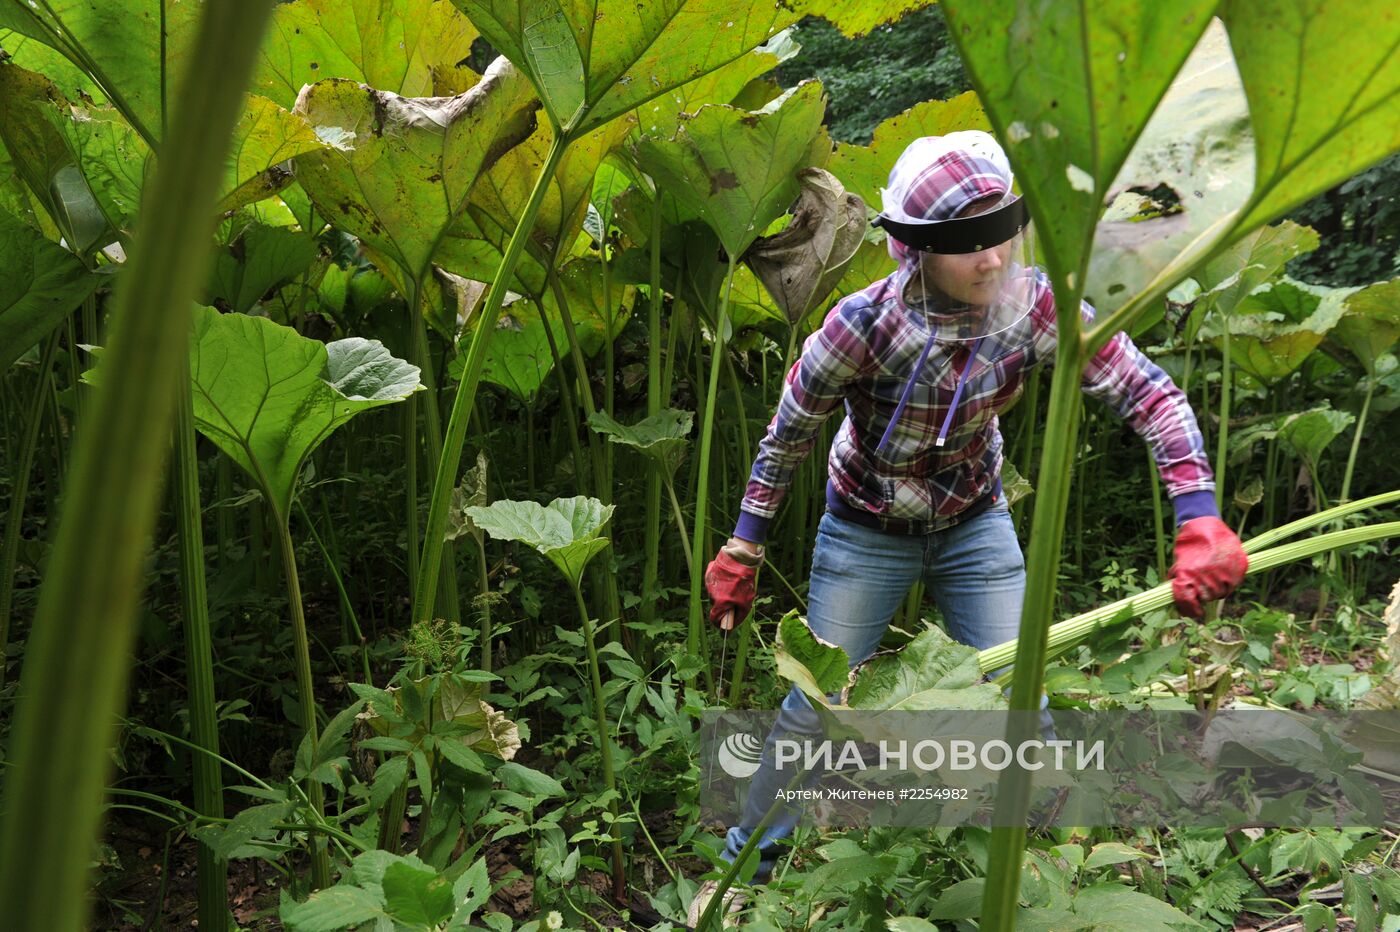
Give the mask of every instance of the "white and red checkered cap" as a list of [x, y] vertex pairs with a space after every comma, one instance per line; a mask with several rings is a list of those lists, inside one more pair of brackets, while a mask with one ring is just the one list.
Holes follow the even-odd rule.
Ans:
[[[883, 214], [897, 222], [912, 223], [948, 220], [958, 216], [967, 206], [990, 196], [1005, 195], [1013, 189], [1014, 177], [1004, 151], [993, 136], [983, 131], [967, 130], [942, 135], [918, 138], [908, 145], [891, 170], [888, 186], [881, 189]], [[914, 251], [889, 236], [887, 243], [891, 256], [902, 264], [916, 258]]]

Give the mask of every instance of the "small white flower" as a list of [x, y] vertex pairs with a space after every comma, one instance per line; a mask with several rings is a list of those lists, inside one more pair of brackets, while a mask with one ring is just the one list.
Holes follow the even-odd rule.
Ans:
[[557, 911], [551, 911], [547, 916], [545, 922], [546, 928], [552, 930], [559, 930], [563, 928], [563, 918], [561, 913]]

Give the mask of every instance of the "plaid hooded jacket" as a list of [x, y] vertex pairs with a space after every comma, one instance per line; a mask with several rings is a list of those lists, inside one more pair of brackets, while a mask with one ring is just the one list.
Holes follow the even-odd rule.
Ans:
[[[889, 248], [898, 265], [896, 272], [841, 300], [804, 344], [802, 354], [789, 372], [777, 409], [759, 446], [734, 536], [761, 543], [798, 466], [810, 451], [821, 423], [840, 405], [846, 413], [829, 453], [828, 507], [838, 515], [891, 533], [922, 534], [950, 527], [980, 512], [996, 499], [1003, 456], [997, 414], [1012, 402], [1032, 367], [1053, 361], [1056, 342], [1055, 304], [1047, 277], [1034, 269], [1029, 313], [1011, 328], [972, 344], [934, 340], [923, 368], [912, 371], [935, 325], [923, 311], [904, 302], [904, 288], [919, 265], [919, 254], [890, 238]], [[1216, 512], [1212, 473], [1198, 424], [1182, 391], [1121, 332], [1089, 361], [1083, 377], [1083, 391], [1109, 404], [1148, 442], [1179, 522]], [[899, 158], [884, 194], [886, 210], [925, 220], [949, 220], [974, 201], [1010, 190], [1012, 173], [998, 144], [986, 133], [965, 132], [918, 140]], [[914, 380], [913, 390], [884, 450], [875, 451], [907, 382]], [[965, 366], [965, 385], [944, 446], [934, 446]], [[1093, 320], [1093, 309], [1087, 303], [1080, 309], [1085, 321]]]

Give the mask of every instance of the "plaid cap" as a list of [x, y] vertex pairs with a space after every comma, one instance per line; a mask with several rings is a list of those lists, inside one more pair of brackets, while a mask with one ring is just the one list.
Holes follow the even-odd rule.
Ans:
[[[890, 172], [888, 187], [881, 189], [883, 213], [894, 220], [906, 223], [951, 220], [972, 203], [990, 196], [1005, 195], [1012, 190], [1013, 175], [1006, 155], [993, 136], [983, 131], [960, 131], [941, 136], [920, 137], [907, 146]], [[904, 271], [917, 262], [917, 252], [887, 236], [888, 250]]]

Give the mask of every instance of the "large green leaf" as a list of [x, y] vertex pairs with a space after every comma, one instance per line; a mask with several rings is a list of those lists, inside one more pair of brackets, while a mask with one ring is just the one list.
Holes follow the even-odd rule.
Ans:
[[[443, 267], [472, 279], [491, 281], [553, 142], [553, 130], [543, 123], [527, 140], [507, 153], [485, 174], [472, 192], [466, 212], [442, 244], [437, 260]], [[545, 290], [545, 274], [570, 250], [583, 227], [593, 190], [594, 178], [605, 157], [628, 134], [630, 121], [621, 119], [597, 128], [574, 142], [564, 154], [548, 186], [515, 277], [522, 292], [539, 297]]]
[[1348, 349], [1370, 375], [1375, 375], [1378, 358], [1393, 349], [1400, 340], [1400, 278], [1368, 286], [1347, 296], [1344, 301], [1345, 313], [1330, 335]]
[[736, 258], [788, 208], [800, 191], [796, 173], [803, 168], [824, 166], [830, 154], [830, 140], [821, 124], [824, 111], [822, 89], [818, 82], [805, 82], [761, 110], [752, 112], [722, 105], [708, 105], [683, 122], [671, 140], [642, 137], [636, 152], [642, 167], [679, 202], [701, 217], [716, 233], [727, 252]]
[[[399, 401], [421, 388], [418, 368], [392, 357], [380, 342], [351, 337], [325, 345], [269, 320], [240, 314], [221, 314], [210, 308], [197, 308], [192, 338], [190, 362], [196, 427], [241, 466], [258, 485], [282, 521], [289, 516], [296, 480], [305, 459], [332, 431], [362, 411]], [[94, 381], [100, 380], [101, 367], [85, 376]]]
[[668, 139], [675, 133], [683, 114], [692, 114], [707, 103], [732, 104], [748, 84], [800, 52], [800, 48], [791, 36], [791, 29], [776, 34], [761, 46], [725, 65], [671, 91], [654, 97], [635, 109], [638, 127], [642, 134]]
[[279, 6], [260, 54], [253, 90], [290, 109], [304, 85], [339, 77], [408, 98], [442, 96], [435, 90], [434, 71], [453, 68], [468, 57], [477, 30], [446, 0], [299, 0]]
[[210, 298], [237, 312], [248, 312], [270, 289], [290, 280], [307, 269], [319, 254], [315, 241], [292, 230], [255, 223], [245, 228], [236, 241], [217, 255], [210, 293]]
[[1094, 230], [1108, 189], [1164, 92], [1209, 22], [1216, 0], [1186, 0], [1166, 4], [1116, 0], [1094, 3], [1026, 3], [1019, 0], [945, 0], [950, 29], [998, 136], [1003, 140], [1035, 222], [1052, 277], [1082, 288], [1073, 278], [1087, 265]]
[[76, 257], [15, 218], [0, 213], [0, 374], [4, 373], [12, 363], [47, 334], [95, 290], [102, 276], [88, 271]]
[[1285, 220], [1278, 225], [1260, 228], [1218, 253], [1202, 266], [1195, 277], [1204, 290], [1199, 303], [1227, 314], [1232, 312], [1245, 297], [1282, 271], [1288, 260], [1317, 248], [1320, 240], [1315, 230]]
[[932, 100], [920, 103], [880, 123], [874, 130], [871, 142], [868, 146], [840, 143], [827, 166], [828, 170], [840, 179], [847, 190], [859, 196], [868, 205], [877, 211], [881, 204], [880, 190], [887, 184], [890, 170], [904, 149], [917, 138], [973, 129], [988, 130], [990, 126], [976, 94], [970, 91], [946, 101]]
[[423, 281], [440, 239], [453, 222], [482, 171], [530, 132], [533, 101], [529, 84], [505, 59], [497, 59], [477, 86], [453, 98], [407, 98], [342, 80], [327, 81], [304, 89], [296, 106], [327, 145], [298, 159], [298, 178], [319, 211], [339, 229], [352, 233], [376, 253], [394, 264], [401, 286]]
[[684, 458], [693, 428], [693, 412], [667, 408], [632, 425], [623, 425], [604, 411], [595, 411], [588, 419], [590, 428], [608, 437], [611, 442], [631, 447], [659, 464], [668, 476], [673, 478], [676, 470]]
[[1322, 454], [1331, 443], [1346, 430], [1355, 419], [1350, 413], [1323, 407], [1285, 417], [1278, 425], [1278, 437], [1306, 462], [1309, 468], [1314, 471]]
[[[544, 320], [535, 301], [518, 301], [500, 316], [484, 366], [482, 378], [509, 391], [527, 405], [533, 404], [540, 388], [555, 365], [547, 334], [552, 334], [555, 347], [562, 356], [568, 353], [567, 333], [553, 290], [546, 290], [538, 304], [543, 305]], [[608, 282], [609, 289], [605, 298], [601, 263], [595, 259], [580, 257], [568, 262], [558, 274], [582, 353], [594, 356], [608, 339], [616, 339], [626, 322], [634, 288], [614, 275]], [[449, 363], [448, 372], [451, 377], [460, 379], [465, 363], [465, 354], [458, 354]], [[604, 314], [611, 308], [611, 328]]]
[[133, 167], [139, 179], [146, 149], [129, 130], [123, 144], [113, 137], [121, 135], [121, 124], [113, 119], [110, 111], [100, 111], [96, 122], [88, 112], [75, 111], [46, 77], [10, 64], [0, 63], [0, 133], [18, 174], [61, 231], [68, 246], [80, 254], [107, 244], [109, 231], [123, 227], [137, 208], [128, 186], [121, 184]]
[[463, 510], [478, 527], [494, 538], [522, 542], [536, 549], [555, 564], [575, 588], [579, 586], [583, 571], [589, 561], [609, 545], [609, 539], [598, 534], [611, 518], [614, 508], [584, 495], [565, 499], [554, 499], [546, 507], [530, 501], [498, 501], [486, 506], [469, 506]]
[[[483, 684], [452, 676], [444, 677], [424, 677], [372, 694], [365, 693], [361, 696], [370, 700], [368, 709], [359, 716], [376, 734], [392, 736], [418, 746], [432, 733], [440, 744], [450, 742], [475, 754], [489, 754], [507, 761], [512, 759], [521, 746], [517, 724], [483, 700]], [[404, 690], [413, 690], [412, 706], [427, 711], [431, 702], [431, 716], [422, 720], [413, 719], [413, 730], [407, 730], [403, 724], [405, 703]]]
[[1400, 20], [1389, 0], [1226, 0], [1220, 8], [1249, 101], [1257, 154], [1255, 195], [1239, 229], [1246, 231], [1267, 222], [1400, 148]]
[[[10, 62], [28, 70], [40, 73], [52, 80], [66, 98], [101, 105], [109, 103], [104, 93], [86, 74], [61, 53], [40, 41], [12, 30], [0, 28], [0, 46], [9, 57]], [[4, 12], [0, 12], [0, 22], [3, 22]]]
[[804, 11], [768, 0], [604, 0], [583, 3], [578, 0], [455, 0], [491, 44], [529, 74], [554, 124], [574, 135], [602, 124], [659, 95], [718, 69], [764, 42], [777, 31], [797, 21]]
[[776, 668], [780, 675], [797, 684], [810, 699], [822, 704], [828, 704], [828, 695], [843, 691], [850, 684], [850, 665], [848, 655], [841, 647], [822, 640], [813, 633], [806, 621], [794, 611], [787, 614], [779, 623], [778, 642], [774, 650]]
[[[1345, 310], [1345, 298], [1357, 289], [1315, 286], [1285, 278], [1258, 290], [1240, 300], [1228, 320], [1232, 363], [1264, 383], [1272, 383], [1290, 374], [1300, 366], [1341, 318]], [[1222, 322], [1211, 320], [1201, 330], [1219, 346], [1223, 346]]]
[[[1140, 292], [1161, 271], [1180, 259], [1187, 246], [1214, 224], [1226, 222], [1244, 206], [1252, 192], [1254, 151], [1247, 101], [1224, 28], [1217, 20], [1207, 29], [1161, 101], [1112, 184], [1109, 206], [1097, 226], [1084, 296], [1105, 316]], [[1190, 272], [1189, 265], [1178, 269], [1179, 276]]]
[[[482, 380], [506, 389], [527, 406], [533, 405], [554, 364], [545, 323], [530, 302], [518, 301], [500, 314], [482, 371]], [[459, 354], [449, 363], [448, 372], [453, 379], [460, 379], [465, 363], [465, 355]], [[556, 347], [564, 336], [561, 327], [554, 330]]]
[[834, 175], [818, 168], [807, 168], [797, 173], [802, 192], [792, 210], [792, 219], [782, 231], [755, 241], [745, 253], [743, 259], [759, 278], [791, 326], [796, 326], [813, 310], [823, 304], [842, 277], [863, 241], [867, 226], [866, 205], [859, 197], [848, 193]]
[[98, 3], [87, 0], [46, 0], [42, 4], [21, 0], [0, 0], [0, 26], [11, 28], [55, 48], [97, 82], [145, 140], [158, 141], [163, 134], [167, 117], [166, 102], [178, 100], [177, 80], [188, 57], [200, 3], [169, 3], [165, 0], [127, 0], [121, 3]]
[[878, 710], [998, 709], [1007, 707], [1005, 698], [995, 686], [982, 682], [977, 649], [955, 642], [939, 628], [927, 627], [901, 650], [875, 656], [857, 668], [849, 699], [852, 708]]
[[219, 205], [220, 212], [228, 212], [277, 193], [291, 181], [290, 160], [299, 155], [321, 149], [321, 142], [306, 122], [263, 96], [250, 96], [236, 129]]

